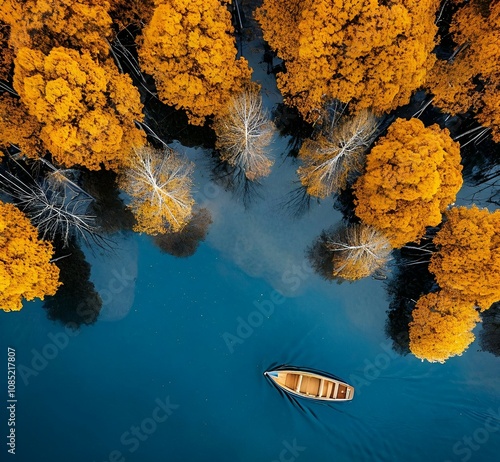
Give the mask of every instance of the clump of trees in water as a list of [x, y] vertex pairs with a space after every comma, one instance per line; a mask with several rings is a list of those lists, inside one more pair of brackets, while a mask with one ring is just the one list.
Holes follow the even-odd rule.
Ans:
[[[190, 256], [205, 237], [212, 218], [193, 201], [193, 165], [168, 146], [174, 139], [208, 148], [215, 157], [215, 174], [226, 186], [249, 194], [274, 167], [268, 150], [276, 128], [295, 135], [293, 149], [299, 163], [297, 201], [302, 204], [334, 196], [347, 214], [345, 224], [324, 232], [308, 251], [314, 268], [329, 279], [355, 280], [369, 276], [384, 278], [387, 265], [409, 249], [417, 251], [416, 264], [425, 263], [434, 283], [405, 305], [408, 348], [419, 358], [438, 362], [462, 353], [473, 340], [472, 328], [500, 296], [500, 223], [497, 198], [488, 198], [491, 210], [453, 205], [463, 182], [462, 163], [469, 168], [483, 145], [498, 151], [500, 112], [498, 85], [500, 78], [500, 2], [470, 1], [406, 0], [345, 3], [322, 0], [266, 0], [252, 13], [253, 1], [239, 1], [250, 17], [244, 25], [230, 0], [157, 1], [113, 0], [102, 3], [86, 0], [24, 1], [4, 0], [0, 13], [0, 146], [1, 209], [0, 238], [4, 243], [0, 269], [1, 309], [20, 310], [23, 300], [55, 296], [60, 280], [66, 284], [61, 300], [83, 290], [93, 294], [92, 285], [80, 286], [64, 272], [71, 271], [70, 258], [62, 249], [71, 249], [84, 282], [90, 275], [78, 247], [82, 241], [105, 247], [108, 234], [125, 229], [150, 234], [161, 249], [178, 256]], [[284, 101], [275, 125], [263, 105], [260, 85], [253, 81], [248, 61], [238, 53], [235, 26], [262, 28], [268, 73], [273, 71]], [[90, 325], [97, 318], [101, 303], [96, 293], [89, 303], [93, 310], [81, 323]], [[498, 176], [494, 155], [480, 181], [495, 182]], [[67, 320], [55, 298], [45, 303], [50, 316]], [[283, 62], [273, 69], [272, 52]]]

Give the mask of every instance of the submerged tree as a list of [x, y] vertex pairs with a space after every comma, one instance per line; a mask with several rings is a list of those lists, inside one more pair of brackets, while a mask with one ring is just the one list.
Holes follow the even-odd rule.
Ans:
[[354, 224], [341, 227], [331, 232], [323, 232], [309, 252], [309, 256], [316, 271], [328, 279], [339, 278], [349, 280], [357, 280], [374, 274], [383, 270], [389, 259], [392, 249], [390, 243], [386, 237], [373, 227], [362, 224]]
[[129, 166], [123, 170], [119, 179], [119, 185], [132, 199], [130, 206], [137, 221], [133, 230], [153, 235], [171, 230], [175, 232], [180, 231], [187, 223], [191, 217], [194, 201], [191, 195], [191, 173], [194, 165], [181, 158], [172, 149], [156, 150], [151, 147], [143, 147], [142, 149], [136, 150], [130, 160]]
[[312, 121], [317, 111], [322, 107], [325, 97], [337, 99], [345, 103], [350, 102], [354, 109], [370, 108], [376, 113], [387, 112], [409, 102], [411, 94], [423, 84], [425, 77], [435, 60], [433, 52], [436, 31], [435, 16], [440, 4], [440, 0], [398, 0], [390, 2], [379, 0], [348, 2], [325, 0], [264, 0], [256, 15], [264, 33], [264, 38], [285, 62], [287, 71], [278, 75], [278, 84], [287, 104], [295, 105], [307, 120]]
[[349, 179], [352, 175], [361, 173], [364, 163], [366, 152], [373, 141], [377, 132], [378, 124], [377, 119], [368, 111], [364, 110], [352, 117], [341, 117], [337, 120], [327, 119], [323, 124], [322, 130], [315, 138], [307, 140], [303, 143], [299, 153], [299, 158], [303, 161], [304, 165], [298, 169], [298, 174], [302, 184], [310, 195], [323, 198], [346, 188]]
[[441, 221], [443, 212], [449, 204], [453, 203], [462, 184], [459, 144], [452, 140], [447, 129], [441, 130], [437, 124], [426, 128], [419, 119], [397, 119], [389, 128], [386, 136], [382, 137], [367, 156], [366, 171], [357, 181], [354, 186], [356, 198], [355, 214], [366, 223], [376, 227], [388, 237], [393, 247], [398, 248], [409, 242], [419, 240], [425, 233], [427, 226], [437, 226]]
[[190, 123], [202, 126], [206, 117], [219, 114], [224, 111], [226, 105], [231, 96], [240, 92], [249, 81], [251, 72], [244, 58], [235, 59], [237, 54], [230, 14], [226, 6], [229, 0], [193, 0], [189, 2], [174, 0], [158, 1], [152, 19], [144, 29], [143, 34], [139, 39], [139, 56], [142, 69], [154, 77], [160, 99], [165, 103], [187, 111]]
[[50, 262], [53, 255], [53, 246], [48, 242], [39, 240], [37, 230], [26, 216], [18, 209], [14, 205], [0, 202], [0, 309], [7, 311], [19, 311], [22, 307], [22, 299], [29, 300], [36, 298], [44, 299], [45, 295], [54, 295], [60, 284], [58, 280], [59, 270], [55, 264]]
[[29, 171], [23, 168], [20, 164], [16, 163], [16, 169], [15, 174], [8, 170], [0, 172], [0, 191], [10, 196], [16, 204], [29, 218], [43, 238], [53, 240], [60, 238], [67, 245], [71, 237], [78, 235], [88, 242], [89, 238], [95, 242], [101, 243], [101, 239], [93, 222], [93, 217], [88, 210], [94, 199], [69, 178], [69, 172], [57, 170], [51, 172], [45, 177], [35, 179]]
[[474, 340], [472, 330], [480, 319], [478, 314], [471, 303], [455, 298], [449, 292], [442, 291], [422, 296], [418, 301], [412, 313], [413, 320], [410, 324], [410, 350], [418, 358], [432, 362], [444, 362], [450, 357], [462, 354]]
[[244, 172], [246, 178], [252, 181], [268, 175], [273, 162], [267, 155], [266, 149], [271, 141], [275, 129], [273, 124], [269, 119], [267, 112], [262, 108], [262, 99], [256, 88], [247, 88], [243, 92], [232, 97], [224, 113], [215, 118], [213, 127], [217, 136], [216, 147], [219, 151], [221, 159]]
[[454, 294], [458, 298], [479, 307], [483, 310], [487, 309], [495, 302], [500, 301], [500, 211], [490, 212], [486, 209], [458, 207], [449, 210], [446, 214], [446, 220], [443, 226], [434, 239], [434, 243], [438, 247], [438, 251], [432, 256], [429, 269], [435, 276], [437, 282], [442, 289]]
[[327, 249], [332, 253], [333, 271], [333, 275], [344, 279], [355, 280], [369, 276], [382, 269], [388, 262], [392, 249], [390, 243], [386, 237], [373, 227], [362, 224], [355, 224], [343, 228], [329, 238], [326, 244]]

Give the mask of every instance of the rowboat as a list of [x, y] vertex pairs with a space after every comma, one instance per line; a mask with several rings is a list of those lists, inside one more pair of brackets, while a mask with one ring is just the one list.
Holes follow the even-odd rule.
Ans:
[[353, 399], [354, 391], [353, 387], [341, 381], [318, 374], [300, 370], [278, 370], [274, 371], [266, 371], [264, 374], [274, 381], [278, 386], [288, 393], [302, 397], [318, 400], [329, 401], [348, 401]]

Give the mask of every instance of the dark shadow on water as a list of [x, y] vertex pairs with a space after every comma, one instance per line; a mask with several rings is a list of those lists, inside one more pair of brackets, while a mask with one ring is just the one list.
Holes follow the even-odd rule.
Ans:
[[500, 302], [498, 302], [481, 314], [482, 321], [481, 330], [479, 334], [479, 342], [481, 350], [488, 352], [496, 356], [500, 356]]
[[258, 180], [251, 181], [247, 177], [244, 170], [236, 166], [232, 166], [228, 162], [221, 160], [217, 151], [213, 150], [210, 159], [211, 180], [220, 186], [225, 190], [231, 192], [234, 198], [242, 201], [246, 209], [254, 202], [263, 198], [259, 191], [261, 185]]
[[305, 122], [296, 108], [281, 103], [273, 110], [272, 117], [278, 131], [281, 136], [289, 136], [290, 138], [287, 148], [286, 156], [297, 157], [299, 151], [302, 144], [303, 140], [311, 136], [313, 132], [313, 128], [312, 125]]
[[56, 321], [72, 329], [77, 329], [83, 325], [90, 325], [95, 323], [99, 315], [103, 302], [94, 285], [90, 280], [91, 268], [78, 244], [74, 238], [66, 248], [62, 249], [62, 242], [56, 242], [54, 258], [61, 258], [54, 263], [60, 268], [60, 280], [62, 284], [54, 296], [46, 296], [42, 307], [47, 311], [47, 317], [51, 320]]
[[188, 224], [180, 232], [172, 232], [163, 234], [159, 234], [153, 237], [153, 241], [161, 251], [180, 258], [188, 257], [194, 255], [200, 243], [205, 240], [209, 227], [212, 222], [211, 214], [207, 209], [203, 208], [196, 211]]
[[412, 320], [412, 312], [418, 299], [423, 295], [432, 292], [436, 287], [434, 277], [428, 270], [428, 258], [421, 260], [423, 254], [418, 254], [418, 251], [403, 249], [395, 257], [395, 272], [386, 284], [386, 288], [389, 298], [389, 308], [387, 312], [387, 319], [385, 329], [386, 334], [392, 341], [392, 347], [394, 351], [401, 355], [406, 355], [410, 353], [409, 344], [409, 324]]
[[131, 231], [135, 223], [135, 219], [131, 210], [126, 207], [120, 196], [120, 192], [116, 183], [116, 174], [112, 171], [101, 170], [99, 171], [84, 171], [82, 174], [82, 180], [83, 186], [96, 200], [91, 206], [93, 214], [95, 215], [95, 222], [100, 231], [107, 234], [112, 234], [121, 231]]

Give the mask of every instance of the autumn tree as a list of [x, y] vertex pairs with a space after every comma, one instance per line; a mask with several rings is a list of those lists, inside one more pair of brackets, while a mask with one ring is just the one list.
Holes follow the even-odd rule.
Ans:
[[500, 96], [498, 85], [500, 78], [500, 62], [498, 58], [500, 51], [500, 2], [485, 2], [481, 0], [473, 0], [459, 9], [453, 18], [450, 30], [452, 38], [457, 45], [455, 52], [450, 59], [437, 61], [427, 80], [426, 85], [434, 95], [433, 103], [451, 114], [464, 113], [471, 109], [475, 110], [477, 120], [482, 124], [492, 129], [493, 140], [500, 142]]
[[38, 298], [43, 299], [45, 295], [54, 295], [58, 287], [59, 270], [56, 265], [50, 262], [53, 254], [52, 245], [48, 242], [39, 240], [37, 229], [32, 225], [27, 217], [18, 209], [14, 205], [0, 202], [0, 309], [7, 311], [19, 311], [22, 307], [22, 298], [29, 301]]
[[32, 158], [36, 158], [43, 155], [44, 148], [40, 136], [42, 125], [35, 117], [29, 114], [26, 106], [17, 98], [7, 93], [5, 93], [0, 96], [0, 147], [6, 148], [13, 145], [20, 149], [25, 155]]
[[384, 268], [388, 261], [392, 250], [389, 240], [380, 232], [371, 226], [363, 224], [355, 224], [343, 227], [328, 238], [326, 242], [326, 248], [331, 254], [333, 266], [332, 276], [350, 280], [357, 280], [371, 275]]
[[354, 174], [361, 173], [364, 165], [366, 152], [374, 139], [378, 128], [377, 120], [368, 110], [362, 110], [356, 115], [349, 117], [342, 117], [337, 121], [326, 120], [322, 129], [314, 138], [304, 141], [300, 149], [299, 156], [304, 165], [300, 167], [297, 172], [302, 184], [310, 195], [323, 198], [346, 188], [348, 180]]
[[13, 62], [14, 55], [13, 50], [8, 43], [10, 35], [10, 26], [4, 21], [0, 20], [0, 80], [9, 80], [9, 75], [10, 75]]
[[230, 13], [226, 7], [228, 0], [195, 0], [188, 2], [181, 0], [157, 0], [153, 16], [139, 40], [139, 58], [143, 70], [154, 77], [160, 99], [165, 103], [187, 111], [190, 123], [202, 126], [206, 117], [223, 112], [232, 95], [240, 92], [249, 80], [251, 72], [244, 58], [236, 59], [236, 50]]
[[191, 217], [194, 201], [191, 195], [191, 173], [194, 165], [179, 157], [172, 149], [162, 151], [147, 146], [135, 151], [132, 156], [129, 167], [123, 171], [119, 180], [119, 185], [133, 199], [130, 205], [138, 224], [134, 227], [134, 231], [155, 235], [170, 230], [174, 232], [180, 231], [187, 223]]
[[216, 147], [219, 151], [221, 159], [244, 172], [246, 178], [252, 181], [268, 175], [273, 162], [269, 157], [266, 149], [271, 141], [274, 131], [274, 125], [270, 120], [267, 113], [262, 106], [262, 99], [256, 88], [247, 88], [243, 92], [233, 96], [224, 112], [215, 119], [213, 127], [217, 135]]
[[409, 242], [417, 241], [424, 235], [427, 226], [437, 226], [441, 221], [441, 213], [455, 200], [456, 194], [462, 185], [459, 144], [452, 140], [447, 129], [441, 130], [437, 124], [426, 128], [419, 119], [397, 119], [389, 128], [386, 135], [378, 141], [367, 157], [366, 171], [357, 181], [354, 186], [356, 198], [355, 214], [366, 223], [377, 228], [388, 237], [393, 247], [398, 248]]
[[17, 0], [2, 0], [0, 18], [11, 26], [10, 45], [16, 50], [25, 47], [38, 50], [48, 55], [53, 47], [62, 47], [80, 50], [85, 49], [94, 57], [106, 58], [109, 54], [109, 46], [106, 40], [111, 40], [113, 32], [111, 27], [112, 21], [108, 13], [109, 5], [108, 1], [92, 0], [25, 0], [21, 2]]
[[418, 358], [432, 362], [444, 362], [450, 357], [462, 354], [474, 340], [474, 336], [471, 331], [480, 319], [472, 304], [468, 302], [455, 298], [449, 293], [445, 291], [423, 295], [417, 302], [416, 306], [412, 313], [413, 320], [410, 324], [410, 350]]
[[66, 166], [81, 165], [93, 170], [98, 169], [103, 165], [107, 168], [116, 168], [126, 162], [131, 149], [144, 144], [144, 134], [134, 125], [134, 120], [142, 120], [142, 106], [138, 92], [127, 75], [120, 74], [114, 65], [108, 61], [101, 63], [95, 61], [87, 51], [80, 51], [60, 47], [53, 48], [47, 56], [39, 51], [23, 47], [17, 51], [15, 63], [14, 87], [31, 114], [43, 125], [40, 136], [46, 147], [58, 163]]
[[278, 75], [278, 85], [287, 103], [296, 106], [306, 120], [312, 121], [326, 98], [349, 102], [355, 110], [370, 108], [376, 113], [388, 112], [408, 102], [413, 92], [423, 84], [425, 77], [435, 60], [432, 51], [435, 45], [435, 15], [440, 4], [440, 0], [398, 0], [389, 2], [380, 0], [360, 0], [352, 2], [325, 0], [265, 0], [255, 14], [262, 27], [265, 39], [285, 62], [286, 72]]
[[429, 269], [435, 276], [437, 282], [441, 288], [472, 305], [476, 305], [483, 310], [487, 309], [495, 302], [500, 300], [500, 211], [490, 212], [486, 209], [459, 207], [448, 210], [446, 214], [446, 220], [442, 228], [433, 239], [439, 250], [431, 257]]
[[71, 238], [78, 236], [87, 241], [91, 240], [100, 245], [102, 241], [94, 224], [93, 216], [88, 210], [94, 199], [69, 178], [69, 173], [58, 170], [52, 172], [44, 177], [34, 178], [31, 172], [23, 168], [21, 164], [17, 163], [15, 174], [7, 168], [0, 172], [0, 192], [11, 197], [14, 202], [31, 221], [38, 230], [39, 234], [42, 238], [52, 240], [59, 239], [67, 246]]

